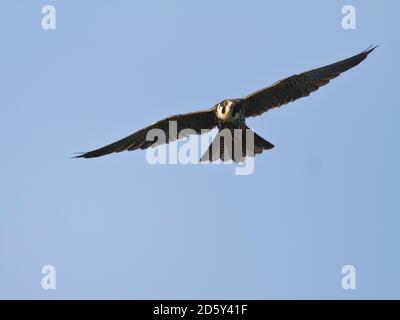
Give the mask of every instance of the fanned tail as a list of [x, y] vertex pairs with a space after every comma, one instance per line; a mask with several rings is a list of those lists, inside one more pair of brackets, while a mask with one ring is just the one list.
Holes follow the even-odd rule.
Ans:
[[246, 126], [242, 129], [224, 129], [220, 130], [207, 150], [203, 155], [200, 160], [202, 162], [210, 161], [211, 162], [219, 160], [226, 161], [232, 160], [236, 163], [244, 162], [246, 157], [253, 157], [257, 154], [259, 154], [266, 150], [272, 149], [274, 145], [263, 138]]

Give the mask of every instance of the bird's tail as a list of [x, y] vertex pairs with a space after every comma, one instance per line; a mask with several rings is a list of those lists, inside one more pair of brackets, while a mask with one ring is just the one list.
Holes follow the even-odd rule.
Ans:
[[224, 129], [220, 130], [209, 147], [200, 160], [202, 162], [209, 161], [211, 162], [219, 160], [226, 161], [232, 160], [237, 163], [244, 162], [246, 157], [253, 157], [257, 154], [259, 154], [266, 150], [272, 149], [274, 145], [264, 139], [246, 126], [242, 129]]

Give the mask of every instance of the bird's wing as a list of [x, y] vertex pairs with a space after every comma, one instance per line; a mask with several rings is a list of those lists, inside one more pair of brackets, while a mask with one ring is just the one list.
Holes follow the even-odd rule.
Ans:
[[[184, 114], [174, 115], [159, 121], [124, 138], [106, 146], [89, 152], [80, 154], [75, 158], [91, 158], [98, 157], [112, 153], [128, 150], [129, 151], [139, 149], [144, 149], [165, 143], [168, 143], [177, 139], [175, 135], [170, 136], [169, 131], [169, 125], [170, 121], [176, 121], [176, 125], [178, 138], [182, 138], [191, 134], [200, 134], [202, 129], [211, 129], [215, 127], [217, 123], [216, 124], [215, 111], [212, 109], [202, 111]], [[145, 138], [151, 129], [161, 129], [165, 135], [165, 141], [152, 140], [150, 141]], [[184, 129], [190, 129], [194, 132], [185, 132], [179, 133]]]
[[242, 107], [244, 111], [245, 117], [250, 117], [257, 116], [273, 108], [278, 107], [306, 96], [310, 95], [310, 93], [319, 89], [319, 87], [326, 85], [332, 79], [351, 68], [362, 62], [376, 47], [372, 47], [354, 56], [344, 60], [322, 67], [298, 74], [292, 76], [279, 81], [272, 85], [255, 92], [243, 98], [242, 103]]

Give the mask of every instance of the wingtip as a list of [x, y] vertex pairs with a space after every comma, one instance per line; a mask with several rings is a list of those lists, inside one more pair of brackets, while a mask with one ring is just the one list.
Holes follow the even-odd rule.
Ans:
[[70, 159], [85, 158], [85, 154], [87, 153], [81, 152], [77, 153], [73, 153], [78, 155], [70, 157]]
[[365, 51], [363, 52], [368, 54], [375, 50], [378, 46], [379, 48], [379, 45], [370, 45], [367, 49], [363, 50]]

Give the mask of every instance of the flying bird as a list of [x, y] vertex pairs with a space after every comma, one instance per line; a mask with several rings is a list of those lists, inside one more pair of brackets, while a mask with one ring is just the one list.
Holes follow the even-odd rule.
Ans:
[[[275, 146], [251, 130], [254, 135], [254, 143], [252, 148], [246, 148], [246, 137], [244, 133], [249, 130], [246, 124], [245, 118], [258, 116], [270, 110], [309, 95], [341, 74], [362, 62], [377, 46], [371, 47], [356, 55], [341, 61], [288, 77], [242, 98], [236, 99], [226, 99], [208, 109], [191, 113], [174, 115], [154, 123], [122, 139], [98, 149], [78, 155], [74, 158], [95, 158], [116, 152], [129, 151], [153, 147], [185, 137], [191, 134], [199, 134], [217, 127], [219, 131], [200, 161], [213, 161], [221, 159], [223, 161], [233, 160], [235, 162], [242, 162], [246, 156], [253, 156], [267, 150], [271, 149]], [[232, 148], [224, 148], [225, 143], [221, 143], [221, 132], [225, 129], [231, 131], [234, 138], [233, 130], [238, 129], [243, 132], [241, 139], [232, 138]], [[155, 140], [150, 141], [146, 139], [147, 133], [153, 129], [162, 129], [166, 136], [166, 140], [162, 142]], [[175, 121], [178, 133], [185, 129], [192, 129], [186, 134], [175, 136], [169, 135], [169, 125], [170, 121]], [[235, 150], [240, 147], [240, 154], [236, 155]], [[216, 143], [220, 147], [215, 147]]]

